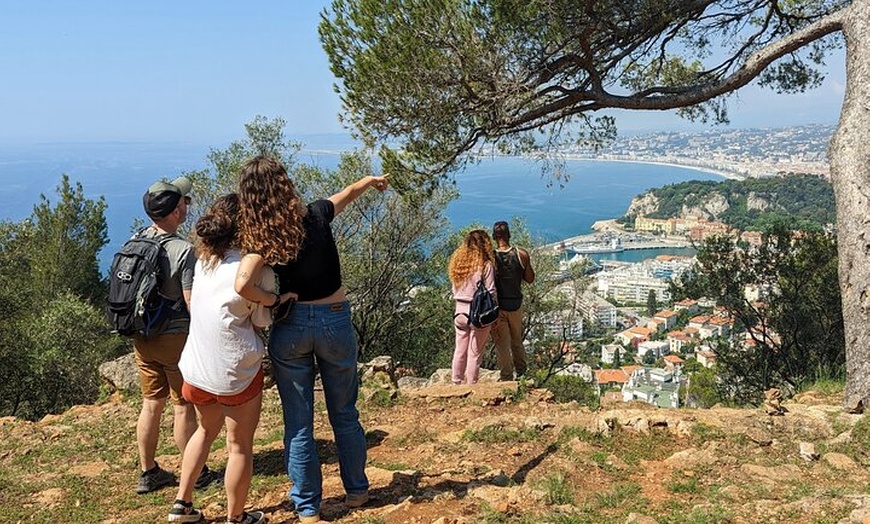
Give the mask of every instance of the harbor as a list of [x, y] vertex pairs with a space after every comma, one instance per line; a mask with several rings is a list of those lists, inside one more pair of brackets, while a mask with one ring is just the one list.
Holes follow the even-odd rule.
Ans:
[[557, 242], [545, 245], [543, 248], [566, 254], [591, 255], [599, 255], [619, 253], [626, 251], [656, 249], [674, 249], [693, 248], [692, 242], [684, 238], [668, 237], [646, 233], [631, 232], [623, 230], [619, 224], [612, 220], [598, 221], [593, 225], [594, 233], [570, 237]]

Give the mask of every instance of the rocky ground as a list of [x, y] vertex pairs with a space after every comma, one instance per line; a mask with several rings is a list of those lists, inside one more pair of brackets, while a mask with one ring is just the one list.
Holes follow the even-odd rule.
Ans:
[[[767, 409], [658, 410], [649, 406], [617, 404], [592, 411], [574, 403], [556, 404], [547, 390], [521, 388], [515, 383], [487, 383], [470, 386], [429, 385], [401, 390], [394, 400], [390, 392], [366, 391], [360, 407], [369, 445], [368, 464], [372, 501], [355, 511], [344, 505], [334, 444], [322, 401], [317, 404], [316, 433], [324, 471], [324, 520], [347, 523], [711, 523], [870, 523], [870, 424], [864, 416], [843, 413], [838, 399], [809, 391], [783, 403], [779, 414]], [[169, 488], [142, 497], [134, 494], [136, 471], [135, 423], [139, 405], [135, 397], [115, 396], [103, 405], [78, 407], [35, 423], [0, 418], [0, 522], [164, 522], [176, 489]], [[271, 523], [292, 523], [297, 521], [285, 498], [289, 485], [282, 464], [282, 435], [278, 395], [273, 387], [266, 392], [255, 452], [255, 474], [248, 505], [265, 511]], [[220, 488], [211, 488], [194, 498], [209, 522], [222, 522], [225, 498]], [[179, 472], [180, 462], [171, 441], [170, 416], [165, 417], [158, 460], [162, 466]], [[209, 463], [219, 467], [227, 461], [222, 438], [215, 445]]]

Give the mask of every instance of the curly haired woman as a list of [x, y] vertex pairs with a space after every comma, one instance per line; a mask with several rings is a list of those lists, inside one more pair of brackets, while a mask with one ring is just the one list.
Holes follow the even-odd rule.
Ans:
[[[198, 417], [198, 427], [185, 448], [182, 464], [182, 473], [176, 500], [168, 516], [169, 522], [198, 522], [203, 516], [192, 506], [192, 493], [196, 479], [206, 460], [212, 443], [226, 423], [228, 459], [225, 477], [228, 523], [261, 524], [267, 521], [262, 511], [244, 512], [253, 469], [253, 439], [260, 415], [263, 381], [262, 360], [265, 348], [255, 329], [267, 326], [271, 318], [263, 310], [234, 291], [234, 283], [241, 260], [238, 244], [236, 218], [239, 212], [239, 201], [236, 194], [230, 194], [217, 200], [194, 226], [197, 237], [197, 259], [191, 296], [191, 321], [190, 332], [178, 364], [184, 378], [181, 393], [195, 407]], [[261, 293], [273, 297], [267, 289], [274, 288], [274, 276], [271, 280], [257, 285]]]
[[465, 383], [472, 384], [477, 383], [484, 350], [491, 326], [478, 328], [468, 325], [467, 318], [469, 306], [479, 281], [483, 281], [486, 288], [496, 298], [494, 270], [495, 265], [493, 245], [489, 236], [484, 230], [477, 229], [469, 232], [460, 246], [452, 253], [448, 266], [448, 274], [451, 281], [455, 305], [454, 325], [455, 329], [455, 347], [452, 365], [452, 383], [457, 384]]
[[[383, 192], [387, 186], [385, 177], [367, 176], [328, 198], [304, 205], [283, 165], [273, 159], [258, 156], [243, 165], [239, 185], [241, 206], [240, 225], [243, 250], [247, 253], [237, 275], [236, 288], [241, 295], [279, 309], [270, 333], [268, 347], [283, 408], [285, 457], [288, 473], [293, 482], [289, 495], [303, 524], [318, 522], [322, 497], [322, 479], [314, 435], [313, 419], [315, 363], [320, 372], [328, 414], [335, 438], [342, 482], [347, 495], [345, 505], [356, 508], [368, 501], [368, 480], [365, 473], [366, 441], [356, 408], [359, 381], [357, 366], [358, 350], [341, 276], [339, 257], [330, 224], [345, 207], [371, 187]], [[262, 297], [252, 285], [262, 264], [273, 265], [281, 291], [298, 294], [298, 303], [284, 304], [281, 295]]]

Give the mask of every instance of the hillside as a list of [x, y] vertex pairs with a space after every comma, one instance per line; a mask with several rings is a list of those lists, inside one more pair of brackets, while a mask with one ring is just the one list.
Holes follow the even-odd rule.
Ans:
[[[469, 387], [452, 385], [403, 390], [394, 404], [379, 394], [360, 406], [369, 444], [368, 471], [374, 501], [353, 512], [343, 505], [335, 451], [322, 400], [317, 403], [316, 433], [324, 465], [325, 499], [322, 514], [327, 521], [349, 523], [683, 523], [870, 523], [870, 420], [843, 412], [838, 398], [808, 391], [785, 403], [785, 415], [771, 417], [763, 409], [659, 410], [643, 405], [616, 404], [594, 412], [573, 403], [556, 404], [546, 390], [518, 388], [516, 383], [484, 383]], [[117, 395], [99, 406], [80, 406], [35, 423], [0, 418], [0, 510], [3, 522], [139, 523], [164, 521], [176, 489], [170, 488], [144, 496], [133, 495], [136, 471], [135, 427], [139, 401]], [[282, 466], [282, 433], [279, 401], [274, 387], [265, 391], [263, 416], [256, 436], [255, 471], [249, 504], [265, 511], [273, 524], [297, 521], [285, 502], [289, 484]], [[177, 472], [180, 464], [171, 442], [171, 417], [165, 416], [158, 454], [160, 464]], [[223, 515], [224, 491], [214, 487], [194, 498], [209, 519]], [[209, 463], [220, 466], [226, 462], [225, 441], [218, 439]]]
[[791, 175], [785, 176], [741, 180], [709, 181], [690, 181], [652, 189], [633, 199], [625, 217], [632, 221], [638, 214], [654, 218], [702, 216], [710, 220], [720, 221], [742, 230], [763, 230], [772, 223], [782, 221], [806, 229], [820, 229], [835, 222], [835, 207], [833, 190], [830, 182], [820, 177], [809, 175]]

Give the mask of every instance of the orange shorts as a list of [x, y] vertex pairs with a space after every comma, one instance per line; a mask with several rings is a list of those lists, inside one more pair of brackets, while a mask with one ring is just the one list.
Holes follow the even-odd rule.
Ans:
[[209, 405], [217, 403], [223, 406], [232, 407], [239, 406], [249, 401], [255, 397], [262, 391], [264, 383], [264, 373], [262, 367], [260, 369], [248, 387], [240, 393], [233, 395], [217, 395], [203, 390], [192, 385], [185, 381], [182, 386], [181, 391], [184, 399], [195, 405]]

